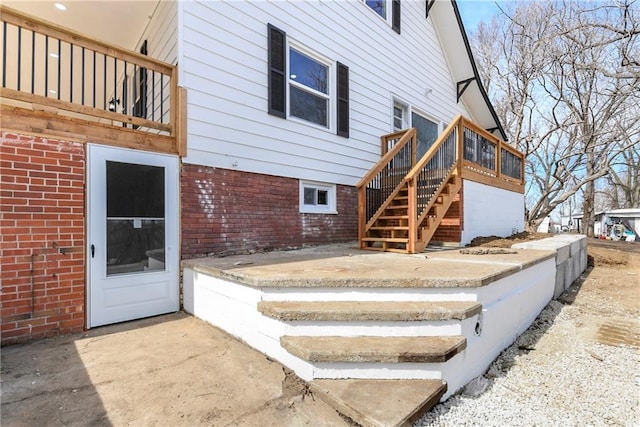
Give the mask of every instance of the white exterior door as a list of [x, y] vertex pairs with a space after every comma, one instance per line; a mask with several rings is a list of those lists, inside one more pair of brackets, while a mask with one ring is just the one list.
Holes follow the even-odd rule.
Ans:
[[177, 311], [179, 307], [179, 241], [178, 158], [174, 156], [95, 145], [88, 145], [88, 255], [89, 281], [87, 289], [88, 295], [88, 326], [92, 327]]

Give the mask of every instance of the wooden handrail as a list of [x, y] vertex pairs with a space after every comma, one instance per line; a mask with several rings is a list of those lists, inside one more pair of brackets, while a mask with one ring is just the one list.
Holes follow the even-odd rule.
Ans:
[[394, 147], [383, 156], [356, 185], [356, 188], [359, 188], [365, 185], [369, 182], [389, 163], [408, 141], [410, 141], [413, 136], [416, 132], [415, 128], [410, 128], [410, 129], [400, 132], [393, 133], [396, 134], [404, 133], [400, 140], [394, 145]]
[[421, 159], [415, 164], [405, 177], [405, 181], [407, 181], [415, 178], [415, 177], [420, 171], [432, 158], [435, 154], [439, 148], [446, 140], [449, 135], [458, 124], [463, 118], [463, 115], [458, 115], [447, 127], [439, 136], [436, 140]]
[[465, 117], [461, 116], [464, 126], [468, 128], [496, 145], [502, 142], [502, 140], [496, 136], [490, 133], [470, 120]]

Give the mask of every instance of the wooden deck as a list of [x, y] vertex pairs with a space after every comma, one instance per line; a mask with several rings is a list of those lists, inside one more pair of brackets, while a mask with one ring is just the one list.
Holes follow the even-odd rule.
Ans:
[[2, 38], [3, 57], [2, 70], [2, 89], [0, 93], [0, 121], [3, 131], [85, 143], [90, 142], [178, 155], [186, 155], [186, 90], [178, 86], [177, 67], [139, 53], [108, 44], [57, 25], [0, 5], [0, 19], [3, 25]]

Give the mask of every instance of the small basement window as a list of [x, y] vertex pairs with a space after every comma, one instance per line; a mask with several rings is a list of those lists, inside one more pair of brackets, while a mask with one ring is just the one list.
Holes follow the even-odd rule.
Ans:
[[301, 213], [314, 213], [337, 214], [336, 203], [336, 186], [332, 184], [318, 183], [316, 182], [300, 181], [300, 192], [299, 196]]

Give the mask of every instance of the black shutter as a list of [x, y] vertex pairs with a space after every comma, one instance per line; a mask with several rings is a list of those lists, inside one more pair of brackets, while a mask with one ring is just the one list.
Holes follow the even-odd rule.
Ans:
[[268, 82], [268, 113], [282, 118], [286, 118], [286, 33], [270, 24], [268, 24], [268, 67], [269, 71]]
[[337, 135], [348, 138], [349, 136], [349, 68], [345, 65], [338, 62], [337, 65]]
[[393, 0], [392, 3], [392, 29], [398, 33], [399, 35], [401, 32], [401, 7], [400, 0]]

